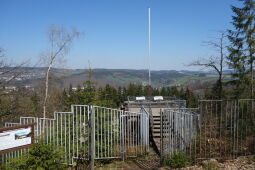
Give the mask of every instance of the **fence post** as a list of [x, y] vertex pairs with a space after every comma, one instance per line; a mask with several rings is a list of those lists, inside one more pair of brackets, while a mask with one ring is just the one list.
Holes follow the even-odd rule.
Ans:
[[122, 110], [122, 113], [120, 117], [121, 119], [121, 128], [122, 126], [121, 131], [122, 135], [121, 133], [122, 138], [121, 143], [122, 161], [125, 161], [125, 132], [126, 128], [125, 130], [126, 125], [125, 118], [125, 114], [124, 116], [125, 111]]
[[90, 124], [91, 122], [91, 151], [90, 156], [91, 156], [90, 160], [91, 158], [90, 163], [90, 169], [93, 170], [94, 170], [94, 166], [95, 152], [95, 111], [93, 106], [91, 106], [91, 117], [90, 122], [91, 120]]
[[162, 110], [161, 108], [160, 111], [160, 163], [162, 167], [163, 163], [163, 120], [162, 115], [163, 117]]

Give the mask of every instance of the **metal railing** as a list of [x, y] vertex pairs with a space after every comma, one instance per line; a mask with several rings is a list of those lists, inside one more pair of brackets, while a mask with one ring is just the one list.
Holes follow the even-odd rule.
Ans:
[[193, 153], [192, 152], [192, 147], [193, 141], [196, 137], [199, 131], [199, 125], [200, 115], [191, 110], [185, 109], [165, 109], [161, 114], [161, 158], [163, 159], [168, 156], [171, 156], [173, 153], [178, 152], [182, 152], [189, 155], [190, 157]]
[[196, 158], [199, 159], [209, 158], [230, 159], [240, 156], [255, 154], [255, 101], [251, 99], [242, 99], [240, 100], [201, 100], [199, 103], [199, 112], [201, 116], [201, 128], [198, 140], [197, 139], [198, 145]]
[[193, 161], [196, 161], [213, 158], [218, 159], [231, 159], [239, 156], [254, 155], [255, 151], [255, 100], [249, 99], [243, 99], [239, 100], [199, 100], [199, 108], [188, 108], [166, 109], [161, 112], [161, 145], [162, 159], [167, 156], [171, 156], [175, 152], [182, 152], [191, 157]]
[[[71, 112], [55, 112], [53, 118], [22, 117], [20, 117], [20, 123], [6, 123], [5, 126], [13, 126], [19, 124], [36, 123], [35, 128], [35, 132], [36, 142], [41, 141], [46, 142], [44, 143], [54, 145], [56, 149], [62, 149], [65, 154], [63, 158], [63, 163], [72, 164], [78, 159], [90, 160], [91, 155], [92, 145], [95, 152], [94, 159], [107, 159], [120, 158], [124, 159], [128, 157], [135, 157], [139, 155], [147, 153], [149, 148], [149, 118], [147, 114], [143, 113], [136, 113], [120, 110], [96, 106], [80, 105], [71, 105]], [[2, 162], [7, 162], [14, 158], [23, 154], [26, 150], [19, 150], [9, 153], [0, 155]], [[93, 136], [95, 140], [94, 145], [90, 143]], [[95, 119], [93, 123], [91, 118], [92, 112]], [[91, 124], [95, 124], [93, 134]]]

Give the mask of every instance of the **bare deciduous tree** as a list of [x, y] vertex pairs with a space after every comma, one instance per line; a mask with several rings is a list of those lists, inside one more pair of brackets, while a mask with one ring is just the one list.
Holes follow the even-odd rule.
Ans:
[[[24, 73], [23, 71], [19, 70], [21, 67], [25, 66], [28, 62], [29, 61], [24, 61], [19, 64], [12, 63], [8, 61], [7, 60], [6, 55], [5, 57], [4, 49], [0, 47], [0, 87], [2, 87], [6, 85], [16, 78], [20, 76], [20, 75]], [[5, 79], [2, 78], [5, 77]]]
[[45, 95], [43, 103], [43, 116], [45, 119], [46, 115], [46, 108], [48, 96], [49, 86], [49, 74], [52, 67], [56, 64], [62, 61], [69, 51], [74, 39], [78, 37], [81, 34], [73, 28], [70, 32], [63, 27], [58, 28], [54, 26], [51, 26], [48, 33], [48, 39], [50, 44], [50, 48], [43, 57], [45, 57], [43, 59], [46, 64], [47, 68], [45, 76]]
[[218, 86], [218, 96], [221, 100], [223, 93], [222, 81], [223, 77], [223, 69], [225, 65], [224, 63], [225, 63], [226, 53], [226, 49], [227, 47], [225, 43], [225, 39], [226, 37], [224, 32], [221, 32], [219, 37], [214, 40], [203, 42], [207, 45], [214, 48], [219, 54], [218, 56], [212, 56], [208, 58], [203, 58], [195, 61], [188, 65], [193, 66], [201, 66], [206, 68], [210, 68], [217, 72], [218, 76], [218, 78], [216, 86]]

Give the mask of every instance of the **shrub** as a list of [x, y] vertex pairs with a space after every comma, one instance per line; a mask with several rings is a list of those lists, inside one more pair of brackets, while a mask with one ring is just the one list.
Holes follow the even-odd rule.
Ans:
[[62, 163], [62, 155], [63, 155], [60, 151], [56, 151], [56, 149], [52, 146], [39, 143], [38, 144], [34, 144], [32, 148], [25, 154], [20, 157], [13, 160], [12, 160], [10, 164], [6, 169], [10, 169], [29, 170], [31, 169], [40, 170], [63, 169], [67, 169], [67, 166]]
[[218, 160], [212, 159], [208, 160], [206, 160], [202, 162], [202, 166], [204, 170], [219, 170], [218, 165], [219, 165], [217, 161]]
[[184, 154], [180, 152], [175, 152], [177, 153], [172, 154], [174, 155], [168, 156], [164, 159], [164, 165], [170, 166], [172, 168], [182, 168], [190, 165], [190, 158], [188, 157]]

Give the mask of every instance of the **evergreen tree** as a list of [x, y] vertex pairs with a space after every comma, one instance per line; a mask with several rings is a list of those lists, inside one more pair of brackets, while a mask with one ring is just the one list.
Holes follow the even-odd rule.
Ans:
[[158, 88], [153, 88], [153, 92], [152, 94], [153, 96], [157, 96], [161, 93], [160, 92]]
[[193, 108], [197, 107], [197, 101], [198, 103], [197, 98], [192, 91], [191, 91], [187, 88], [184, 94], [184, 98], [187, 102], [187, 107], [189, 108]]
[[165, 87], [162, 87], [161, 92], [160, 90], [160, 95], [163, 96], [167, 96], [167, 92]]
[[140, 83], [140, 85], [137, 85], [136, 88], [135, 96], [141, 96], [143, 93], [143, 87]]
[[82, 96], [84, 100], [83, 99], [84, 104], [90, 104], [95, 100], [96, 94], [96, 90], [95, 86], [96, 82], [89, 81], [85, 81], [84, 84], [84, 89], [82, 93]]
[[154, 87], [148, 85], [144, 87], [144, 92], [142, 93], [146, 96], [152, 96], [153, 88]]
[[228, 57], [230, 67], [234, 69], [233, 78], [237, 78], [236, 83], [236, 89], [235, 93], [236, 97], [240, 97], [246, 88], [246, 84], [249, 85], [250, 91], [250, 97], [254, 98], [253, 97], [253, 67], [255, 48], [255, 38], [254, 40], [255, 32], [255, 24], [254, 20], [255, 10], [255, 4], [254, 0], [241, 0], [244, 6], [240, 8], [232, 6], [232, 11], [234, 12], [234, 16], [232, 16], [232, 23], [234, 27], [234, 30], [229, 30], [228, 38], [230, 42], [228, 49], [230, 53]]
[[134, 84], [130, 83], [127, 89], [127, 92], [128, 96], [135, 96], [136, 91], [135, 86]]

